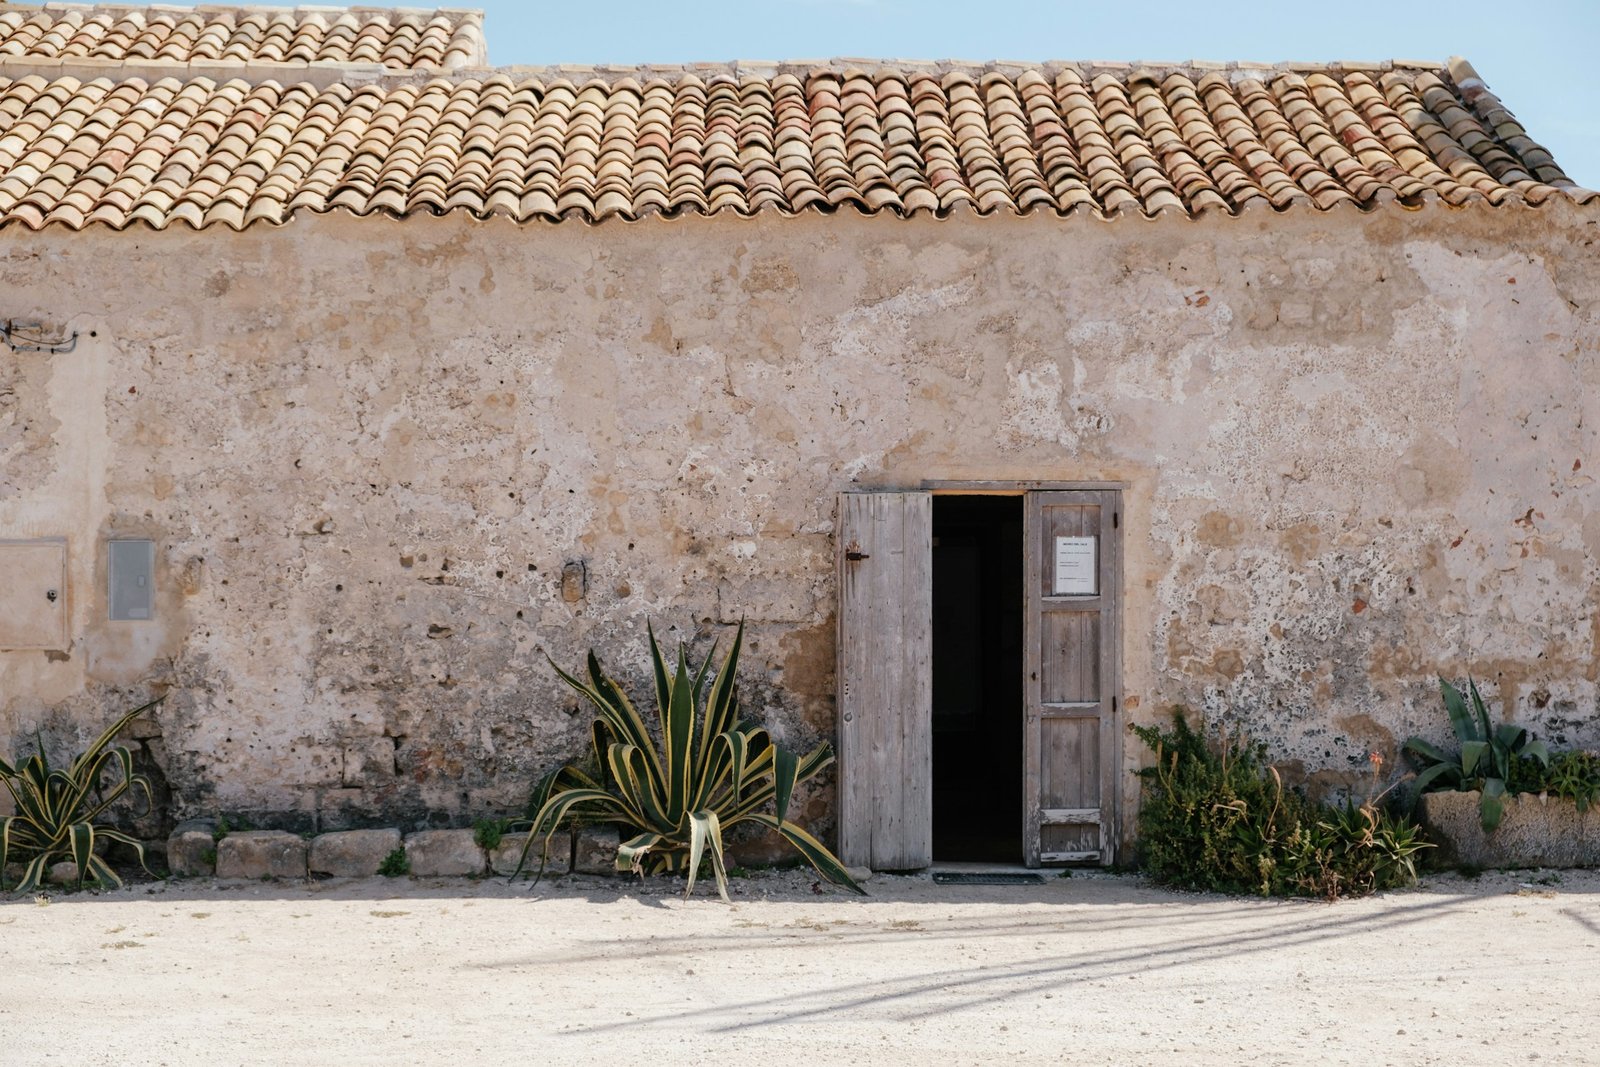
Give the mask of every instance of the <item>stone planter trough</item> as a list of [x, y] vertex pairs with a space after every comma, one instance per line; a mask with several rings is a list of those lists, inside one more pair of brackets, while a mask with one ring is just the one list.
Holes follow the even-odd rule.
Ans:
[[1600, 809], [1593, 808], [1579, 815], [1574, 801], [1527, 794], [1506, 797], [1504, 816], [1497, 829], [1485, 833], [1480, 823], [1478, 791], [1425, 793], [1419, 800], [1418, 816], [1433, 842], [1439, 846], [1427, 860], [1435, 865], [1476, 867], [1485, 869], [1542, 867], [1551, 868], [1600, 866]]

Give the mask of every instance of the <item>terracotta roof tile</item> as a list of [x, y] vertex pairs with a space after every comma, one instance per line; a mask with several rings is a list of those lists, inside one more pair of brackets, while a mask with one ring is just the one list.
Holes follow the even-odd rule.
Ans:
[[234, 64], [285, 63], [377, 64], [392, 70], [449, 70], [487, 64], [481, 12], [461, 10], [422, 11], [312, 7], [284, 8], [207, 6], [191, 10], [123, 4], [78, 5], [51, 3], [38, 7], [7, 4], [0, 8], [0, 59], [19, 57], [36, 60]]
[[[583, 69], [477, 72], [352, 84], [190, 77], [0, 77], [0, 226], [229, 226], [287, 222], [298, 212], [405, 215], [459, 211], [520, 221], [636, 219], [650, 215], [825, 211], [1130, 215], [1238, 214], [1254, 206], [1371, 209], [1387, 204], [1540, 203], [1557, 194], [1588, 204], [1600, 195], [1576, 188], [1466, 63], [1441, 68], [1398, 65], [1260, 68], [1083, 65], [760, 65], [610, 72]], [[173, 22], [159, 49], [184, 27], [194, 48], [273, 47], [288, 56], [312, 25], [355, 55], [376, 15], [320, 12], [291, 24], [264, 15], [235, 18], [222, 45], [216, 8], [193, 24], [162, 8], [149, 17]], [[9, 36], [62, 37], [65, 14], [47, 27], [12, 18]], [[125, 19], [107, 24], [101, 39], [133, 30]]]

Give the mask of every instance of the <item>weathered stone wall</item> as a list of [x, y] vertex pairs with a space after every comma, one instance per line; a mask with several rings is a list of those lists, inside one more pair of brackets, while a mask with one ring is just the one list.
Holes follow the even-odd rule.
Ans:
[[[1338, 786], [1412, 732], [1443, 733], [1433, 675], [1476, 671], [1522, 719], [1558, 744], [1600, 744], [1600, 212], [1547, 208], [1265, 214], [1201, 221], [723, 219], [531, 228], [463, 220], [317, 218], [245, 232], [6, 233], [1, 315], [79, 330], [74, 354], [0, 354], [0, 537], [67, 536], [75, 643], [66, 653], [0, 652], [0, 741], [97, 722], [156, 687], [171, 686], [152, 745], [183, 813], [225, 811], [286, 814], [309, 830], [399, 821], [413, 827], [518, 807], [535, 772], [582, 747], [587, 726], [543, 659], [574, 667], [591, 644], [626, 677], [641, 678], [644, 620], [699, 642], [748, 617], [747, 702], [796, 746], [833, 736], [833, 522], [838, 490], [963, 478], [1126, 481], [1125, 685], [1131, 717], [1148, 721], [1178, 703], [1238, 719], [1318, 779]], [[103, 539], [112, 534], [158, 541], [156, 622], [105, 623]], [[832, 794], [819, 790], [807, 815], [825, 823]]]

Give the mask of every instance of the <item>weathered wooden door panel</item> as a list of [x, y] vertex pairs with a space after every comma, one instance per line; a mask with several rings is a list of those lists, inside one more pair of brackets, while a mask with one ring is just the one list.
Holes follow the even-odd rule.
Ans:
[[1097, 718], [1045, 717], [1041, 720], [1040, 823], [1040, 856], [1100, 851], [1101, 795], [1100, 723]]
[[838, 657], [839, 855], [847, 865], [891, 871], [927, 867], [932, 861], [932, 505], [928, 492], [841, 494], [838, 539], [839, 636]]
[[1120, 498], [1116, 491], [1028, 493], [1025, 536], [1029, 555], [1025, 661], [1027, 703], [1024, 742], [1024, 850], [1027, 864], [1113, 861], [1115, 842], [1115, 782], [1120, 646], [1117, 630], [1120, 563]]

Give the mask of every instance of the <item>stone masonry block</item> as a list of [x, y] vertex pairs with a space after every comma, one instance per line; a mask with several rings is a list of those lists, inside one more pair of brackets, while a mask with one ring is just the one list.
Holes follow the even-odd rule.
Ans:
[[367, 829], [322, 834], [312, 840], [309, 852], [309, 869], [312, 874], [322, 874], [340, 877], [368, 877], [376, 875], [384, 859], [402, 844], [402, 835], [398, 829]]
[[[167, 854], [168, 843], [164, 838], [147, 838], [140, 841], [143, 852], [142, 861], [145, 868], [156, 874], [169, 869]], [[141, 862], [140, 850], [121, 842], [107, 841], [105, 851], [106, 858], [115, 869], [125, 866], [138, 867]]]
[[181, 827], [167, 838], [167, 862], [170, 873], [177, 876], [211, 876], [215, 874], [217, 855], [217, 844], [210, 829], [186, 829]]
[[405, 837], [404, 846], [412, 875], [420, 877], [451, 876], [479, 876], [487, 871], [487, 861], [484, 850], [476, 843], [472, 829], [419, 831]]
[[389, 737], [378, 737], [347, 743], [343, 748], [342, 784], [348, 788], [382, 783], [393, 778], [396, 772], [395, 745]]
[[816, 601], [814, 593], [808, 584], [790, 579], [755, 578], [718, 587], [718, 620], [729, 625], [744, 621], [751, 623], [784, 622], [808, 622], [816, 616]]
[[611, 875], [615, 873], [616, 856], [620, 842], [620, 835], [614, 827], [602, 826], [583, 828], [577, 831], [574, 858], [574, 869], [581, 874]]
[[326, 790], [320, 796], [317, 814], [318, 830], [325, 833], [337, 831], [374, 828], [374, 822], [369, 812], [373, 804], [366, 790], [351, 788], [342, 788], [335, 790]]
[[[510, 877], [516, 868], [529, 835], [525, 833], [511, 833], [503, 836], [499, 845], [492, 853], [490, 859], [491, 867], [496, 874]], [[559, 831], [550, 835], [548, 843], [548, 857], [544, 862], [544, 872], [546, 876], [566, 874], [570, 868], [572, 837], [569, 832]], [[543, 845], [543, 841], [536, 841], [529, 850], [523, 875], [531, 877], [539, 872]]]
[[302, 878], [307, 876], [307, 842], [298, 836], [284, 831], [244, 831], [229, 834], [216, 844], [216, 876], [223, 879]]
[[152, 716], [141, 716], [131, 721], [124, 729], [121, 735], [136, 741], [142, 741], [163, 737], [161, 725]]

